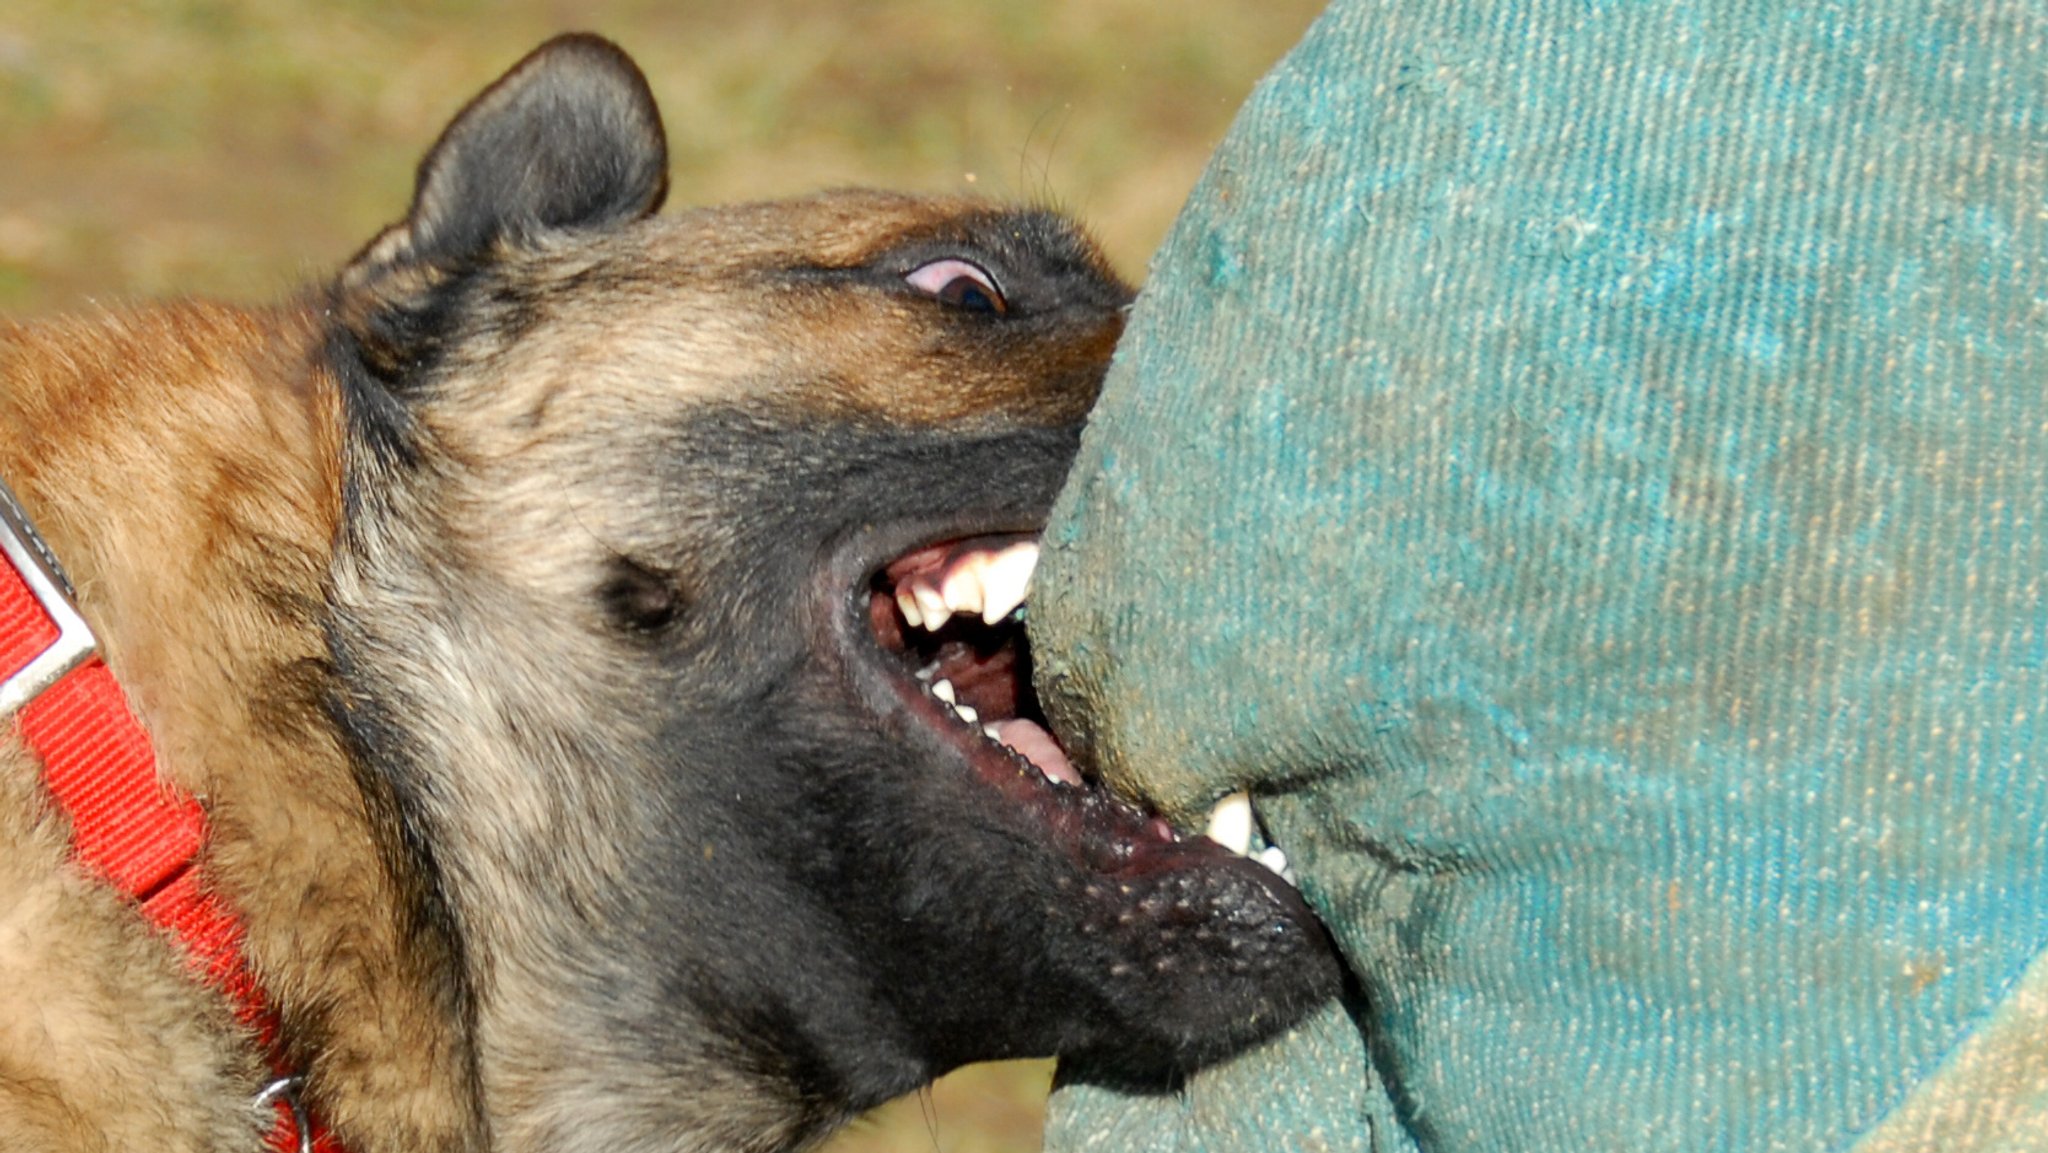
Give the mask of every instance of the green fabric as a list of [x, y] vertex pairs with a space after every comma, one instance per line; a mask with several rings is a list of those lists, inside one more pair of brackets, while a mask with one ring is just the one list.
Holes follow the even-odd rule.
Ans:
[[[1346, 1044], [1340, 1015], [1160, 1099], [1121, 1095], [1068, 1068], [1049, 1132], [1053, 1149], [1839, 1150], [1882, 1121], [1988, 1020], [2048, 940], [2048, 553], [2040, 529], [2048, 460], [2048, 8], [2036, 3], [1340, 0], [1253, 96], [1161, 251], [1050, 529], [1032, 606], [1042, 692], [1056, 721], [1108, 776], [1191, 820], [1220, 794], [1247, 785], [1357, 975], [1365, 1000]], [[1116, 1132], [1153, 1134], [1150, 1144], [1102, 1145]]]

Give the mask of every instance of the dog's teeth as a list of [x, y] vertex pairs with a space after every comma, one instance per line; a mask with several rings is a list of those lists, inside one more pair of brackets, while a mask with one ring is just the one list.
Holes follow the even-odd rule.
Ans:
[[982, 727], [982, 732], [984, 736], [993, 741], [1000, 741], [1000, 730], [993, 724], [984, 724]]
[[939, 668], [939, 663], [936, 661], [916, 671], [915, 678], [921, 682], [929, 683]]
[[956, 693], [949, 680], [941, 679], [934, 682], [931, 686], [932, 695], [949, 705], [956, 704]]
[[1253, 815], [1248, 795], [1238, 791], [1221, 799], [1210, 813], [1207, 826], [1207, 836], [1239, 856], [1245, 856], [1249, 853], [1253, 823]]
[[1256, 855], [1254, 859], [1275, 873], [1285, 878], [1289, 872], [1287, 859], [1283, 851], [1277, 846], [1269, 846]]
[[928, 631], [937, 632], [953, 614], [945, 603], [942, 595], [937, 589], [923, 583], [916, 583], [910, 588], [922, 615], [922, 627]]
[[984, 555], [977, 553], [956, 565], [945, 575], [941, 591], [943, 602], [950, 613], [965, 615], [983, 612], [983, 588], [980, 572]]
[[895, 598], [901, 613], [909, 625], [914, 628], [923, 628], [923, 615], [916, 598], [908, 588], [900, 587], [895, 590]]
[[1032, 542], [1020, 542], [991, 557], [982, 564], [978, 579], [983, 592], [980, 612], [985, 623], [992, 625], [1006, 617], [1027, 599], [1030, 584], [1039, 556], [1039, 546]]
[[971, 707], [966, 705], [954, 705], [954, 711], [959, 718], [966, 723], [973, 724], [978, 722], [978, 711]]

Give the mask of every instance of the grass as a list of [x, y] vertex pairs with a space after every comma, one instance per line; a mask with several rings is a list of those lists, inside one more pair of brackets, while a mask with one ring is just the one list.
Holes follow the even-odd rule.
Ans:
[[[468, 96], [547, 35], [581, 27], [613, 36], [640, 60], [663, 107], [672, 145], [673, 205], [760, 198], [849, 183], [985, 194], [1057, 204], [1088, 219], [1121, 269], [1135, 279], [1249, 87], [1312, 20], [1321, 0], [1080, 0], [1062, 4], [893, 0], [831, 5], [812, 0], [619, 0], [615, 2], [439, 0], [9, 0], [0, 10], [0, 309], [15, 316], [176, 293], [261, 302], [328, 273], [407, 204], [415, 160]], [[864, 1121], [830, 1146], [837, 1153], [1016, 1153], [1037, 1148], [1049, 1064], [1028, 1062], [971, 1068]]]
[[828, 6], [809, 0], [754, 0], [745, 4], [626, 0], [614, 3], [324, 0], [10, 0], [0, 11], [0, 307], [16, 315], [74, 306], [83, 298], [198, 293], [262, 300], [334, 267], [377, 228], [403, 212], [415, 160], [465, 98], [545, 36], [569, 28], [593, 28], [623, 42], [648, 71], [670, 128], [675, 204], [758, 198], [847, 183], [961, 191], [1057, 203], [1088, 218], [1125, 272], [1136, 275], [1250, 85], [1312, 18], [1317, 0], [1129, 0], [1003, 5], [907, 0]]

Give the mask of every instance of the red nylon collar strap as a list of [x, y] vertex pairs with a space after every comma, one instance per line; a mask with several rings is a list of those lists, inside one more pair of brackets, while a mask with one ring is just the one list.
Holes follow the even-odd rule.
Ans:
[[[61, 576], [4, 484], [0, 489], [0, 691], [0, 720], [9, 710], [22, 741], [41, 758], [48, 790], [73, 824], [75, 858], [136, 905], [144, 918], [176, 938], [192, 967], [229, 1000], [241, 1021], [255, 1030], [276, 1065], [277, 1022], [241, 954], [241, 924], [201, 882], [198, 857], [206, 835], [206, 816], [198, 801], [178, 794], [158, 778], [150, 742], [69, 601]], [[267, 1143], [279, 1153], [311, 1148], [321, 1153], [341, 1153], [339, 1145], [317, 1124], [304, 1136], [290, 1094], [274, 1094], [267, 1104], [277, 1115]]]

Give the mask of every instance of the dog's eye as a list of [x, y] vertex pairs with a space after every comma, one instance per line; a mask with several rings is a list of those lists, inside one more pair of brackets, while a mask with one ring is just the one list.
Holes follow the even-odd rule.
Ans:
[[1003, 314], [1007, 312], [1007, 302], [989, 273], [973, 264], [960, 259], [943, 259], [923, 265], [907, 274], [905, 278], [910, 285], [931, 295], [942, 303], [971, 311]]

